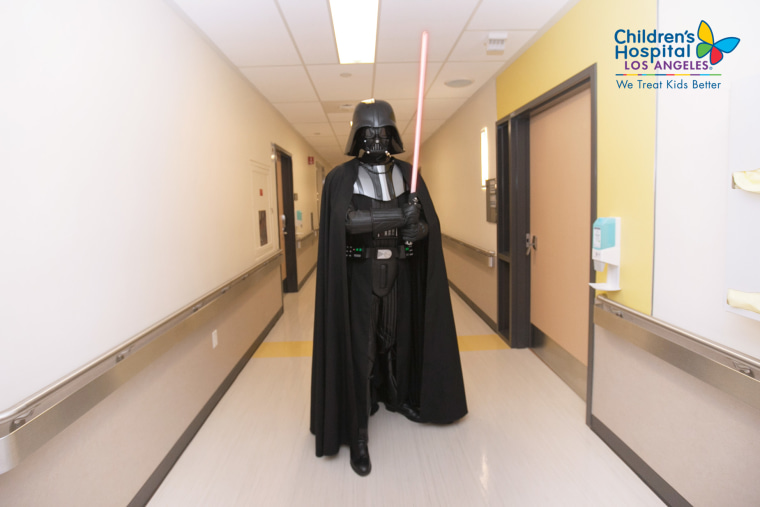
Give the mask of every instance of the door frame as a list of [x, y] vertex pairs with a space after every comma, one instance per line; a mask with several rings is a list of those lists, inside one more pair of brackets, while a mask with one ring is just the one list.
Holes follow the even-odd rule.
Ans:
[[[285, 217], [284, 238], [285, 245], [281, 245], [284, 255], [286, 269], [285, 276], [282, 282], [283, 286], [283, 292], [287, 293], [298, 292], [297, 258], [295, 220], [294, 195], [294, 186], [291, 154], [274, 143], [273, 148], [275, 155], [275, 167], [279, 176], [277, 180], [282, 183], [277, 192], [278, 200], [281, 200]], [[278, 216], [278, 228], [281, 227], [281, 217]], [[281, 161], [278, 165], [277, 158]], [[285, 163], [286, 158], [289, 162]]]
[[[513, 348], [534, 347], [530, 313], [530, 266], [529, 257], [525, 255], [525, 239], [530, 230], [530, 118], [588, 88], [591, 94], [591, 186], [589, 238], [593, 222], [597, 214], [597, 68], [593, 64], [532, 101], [509, 114], [497, 122], [497, 165], [498, 221], [497, 225], [498, 295], [498, 331]], [[591, 399], [593, 355], [593, 324], [594, 290], [589, 286], [589, 344], [586, 395], [587, 400]], [[595, 278], [589, 241], [589, 282], [593, 282]]]

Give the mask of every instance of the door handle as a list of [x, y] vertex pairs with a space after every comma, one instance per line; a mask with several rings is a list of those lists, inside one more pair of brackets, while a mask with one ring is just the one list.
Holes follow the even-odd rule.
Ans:
[[529, 234], [531, 233], [527, 233], [526, 236], [526, 240], [525, 244], [526, 248], [526, 254], [524, 255], [528, 256], [531, 254], [531, 250], [537, 250], [537, 237], [534, 235]]

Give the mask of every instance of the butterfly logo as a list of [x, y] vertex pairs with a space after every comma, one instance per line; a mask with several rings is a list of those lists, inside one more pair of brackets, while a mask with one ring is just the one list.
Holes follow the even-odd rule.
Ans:
[[736, 48], [741, 39], [734, 37], [728, 37], [715, 42], [712, 30], [705, 21], [701, 21], [698, 31], [698, 37], [702, 42], [697, 45], [697, 57], [702, 58], [710, 53], [710, 64], [715, 65], [723, 59], [723, 53], [730, 53]]

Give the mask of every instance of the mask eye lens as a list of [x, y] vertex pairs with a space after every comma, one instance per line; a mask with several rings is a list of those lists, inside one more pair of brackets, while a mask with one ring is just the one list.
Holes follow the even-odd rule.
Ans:
[[372, 139], [376, 137], [383, 139], [390, 139], [390, 130], [385, 127], [374, 128], [370, 127], [363, 128], [362, 136], [366, 139]]

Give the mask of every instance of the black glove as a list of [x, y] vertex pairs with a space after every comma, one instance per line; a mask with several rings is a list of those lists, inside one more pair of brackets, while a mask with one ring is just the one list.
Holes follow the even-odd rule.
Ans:
[[428, 234], [428, 224], [421, 217], [421, 205], [414, 199], [410, 199], [412, 202], [402, 207], [402, 211], [406, 222], [400, 231], [402, 239], [407, 242], [414, 242], [425, 238]]

